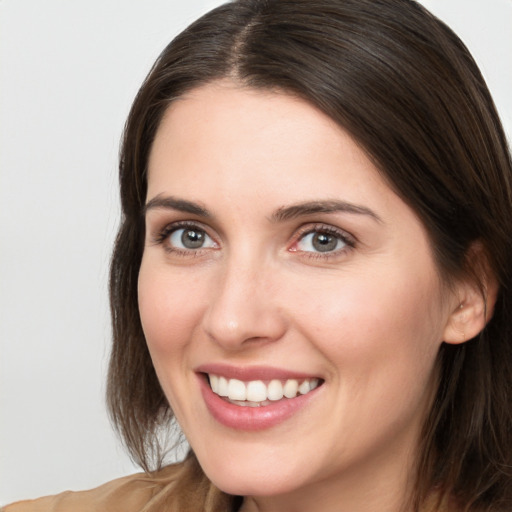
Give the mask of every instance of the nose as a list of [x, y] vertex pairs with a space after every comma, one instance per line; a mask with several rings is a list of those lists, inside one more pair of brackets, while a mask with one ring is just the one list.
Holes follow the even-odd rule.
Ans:
[[272, 271], [262, 262], [246, 261], [227, 263], [219, 273], [215, 282], [216, 286], [212, 290], [208, 306], [203, 317], [203, 329], [212, 340], [226, 350], [238, 350], [256, 342], [262, 343], [276, 341], [284, 335], [287, 325], [285, 316], [281, 308], [276, 304], [277, 284]]

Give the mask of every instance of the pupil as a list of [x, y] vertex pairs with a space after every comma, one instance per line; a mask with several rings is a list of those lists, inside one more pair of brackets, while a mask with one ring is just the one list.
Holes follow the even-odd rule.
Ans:
[[204, 233], [200, 231], [194, 230], [185, 230], [182, 235], [181, 240], [185, 247], [191, 249], [198, 248], [202, 246], [204, 242]]
[[337, 244], [337, 240], [335, 237], [325, 233], [319, 233], [314, 235], [312, 243], [315, 249], [320, 252], [325, 252], [330, 251], [335, 249]]

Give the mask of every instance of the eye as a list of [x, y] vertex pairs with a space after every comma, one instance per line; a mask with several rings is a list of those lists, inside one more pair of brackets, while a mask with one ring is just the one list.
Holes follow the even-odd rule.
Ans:
[[300, 236], [290, 250], [308, 253], [324, 254], [327, 256], [331, 253], [337, 253], [348, 248], [354, 247], [355, 243], [351, 236], [333, 227], [323, 226], [316, 226], [308, 229]]
[[338, 236], [324, 232], [312, 232], [302, 237], [297, 244], [297, 249], [301, 251], [310, 252], [331, 252], [342, 248], [347, 244]]
[[168, 239], [170, 247], [179, 250], [192, 250], [217, 247], [215, 243], [209, 235], [203, 230], [197, 227], [184, 227], [182, 228], [174, 229], [170, 234]]

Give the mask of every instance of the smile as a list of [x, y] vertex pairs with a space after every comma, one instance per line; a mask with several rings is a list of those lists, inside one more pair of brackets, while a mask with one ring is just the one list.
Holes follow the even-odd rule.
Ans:
[[275, 427], [295, 417], [301, 418], [301, 411], [315, 403], [321, 403], [321, 396], [324, 396], [325, 379], [317, 375], [281, 368], [265, 366], [254, 366], [248, 367], [228, 365], [221, 363], [207, 363], [195, 368], [198, 384], [206, 407], [213, 419], [224, 426], [237, 431], [258, 431]]
[[305, 395], [318, 387], [320, 383], [320, 379], [316, 378], [296, 379], [288, 379], [284, 380], [274, 379], [266, 382], [261, 380], [253, 380], [246, 382], [233, 378], [229, 379], [223, 376], [212, 374], [208, 374], [208, 378], [211, 389], [215, 394], [238, 406], [253, 407], [267, 406], [274, 402], [284, 399], [291, 399], [301, 395]]

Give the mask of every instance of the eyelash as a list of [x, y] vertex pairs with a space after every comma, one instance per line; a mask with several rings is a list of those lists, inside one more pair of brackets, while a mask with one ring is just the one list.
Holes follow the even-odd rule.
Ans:
[[152, 242], [157, 245], [162, 245], [167, 252], [187, 257], [200, 255], [202, 247], [196, 250], [192, 249], [182, 249], [174, 247], [168, 243], [168, 239], [172, 234], [181, 229], [187, 229], [203, 232], [207, 234], [207, 230], [198, 223], [190, 221], [183, 221], [167, 225], [157, 233]]
[[317, 224], [311, 225], [309, 224], [300, 228], [299, 229], [293, 245], [296, 245], [305, 239], [310, 234], [326, 234], [334, 237], [343, 243], [345, 247], [331, 251], [322, 252], [318, 251], [305, 251], [298, 249], [288, 249], [293, 252], [300, 252], [302, 257], [325, 260], [339, 257], [357, 246], [355, 237], [344, 231], [331, 225], [321, 224]]
[[[354, 248], [357, 241], [353, 236], [346, 232], [330, 225], [322, 224], [308, 224], [299, 228], [296, 235], [294, 235], [292, 246], [288, 251], [293, 252], [300, 253], [301, 257], [325, 260], [338, 257]], [[167, 252], [186, 257], [195, 256], [200, 256], [203, 251], [210, 248], [186, 249], [182, 249], [174, 247], [168, 243], [169, 238], [172, 234], [181, 229], [187, 229], [199, 231], [206, 233], [209, 238], [214, 239], [207, 234], [207, 230], [198, 223], [191, 221], [183, 221], [167, 225], [154, 236], [153, 243], [157, 245], [162, 245]], [[335, 237], [345, 245], [343, 248], [324, 252], [317, 251], [305, 251], [300, 249], [292, 248], [305, 239], [308, 235], [313, 233], [320, 234], [326, 234]]]

